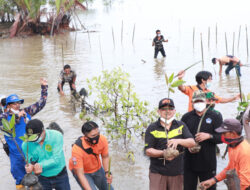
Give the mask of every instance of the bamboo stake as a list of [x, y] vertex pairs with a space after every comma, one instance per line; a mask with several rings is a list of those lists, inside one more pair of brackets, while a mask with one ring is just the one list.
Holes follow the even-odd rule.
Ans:
[[121, 44], [123, 44], [123, 21], [122, 19], [121, 32]]
[[246, 27], [246, 41], [247, 55], [247, 60], [249, 55], [248, 46], [248, 37], [247, 24]]
[[217, 46], [217, 38], [218, 40], [217, 35], [218, 31], [217, 26], [217, 22], [216, 24], [216, 32], [215, 30], [216, 34], [216, 48]]
[[235, 32], [233, 32], [233, 40], [232, 51], [232, 55], [234, 55], [234, 50], [235, 38]]
[[56, 39], [54, 35], [54, 56], [56, 53]]
[[87, 30], [89, 43], [90, 49], [91, 47], [91, 43], [90, 39], [89, 30]]
[[202, 34], [203, 33], [200, 33], [201, 45], [201, 49], [202, 63], [202, 70], [204, 70], [204, 60], [203, 47]]
[[86, 28], [82, 23], [79, 18], [75, 10], [74, 11], [74, 12], [80, 24], [83, 28], [85, 31], [86, 29]]
[[237, 51], [239, 51], [240, 38], [241, 30], [241, 24], [239, 28], [238, 40]]
[[136, 25], [137, 24], [134, 24], [133, 33], [132, 40], [132, 44], [134, 44], [135, 29]]
[[[110, 177], [111, 171], [110, 173], [111, 169], [111, 158], [110, 156], [109, 161], [108, 173], [108, 177]], [[112, 189], [111, 188], [111, 184], [108, 184], [108, 190]]]
[[103, 71], [103, 67], [104, 63], [103, 65], [103, 59], [101, 46], [100, 35], [99, 37], [99, 46], [101, 58], [102, 64], [102, 69]]
[[195, 46], [195, 27], [193, 27], [193, 50]]
[[208, 48], [210, 48], [210, 26], [208, 29]]
[[226, 31], [225, 33], [225, 41], [226, 51], [226, 55], [228, 55], [228, 51], [227, 38]]
[[77, 31], [75, 34], [74, 47], [74, 52], [76, 48], [77, 33]]
[[114, 31], [112, 26], [112, 34], [113, 40], [114, 50], [115, 48], [115, 44]]
[[52, 24], [52, 28], [50, 34], [51, 37], [53, 34], [54, 26], [55, 18], [55, 14], [53, 20]]
[[242, 103], [242, 96], [241, 83], [239, 74], [237, 69], [235, 66], [235, 70], [237, 75], [239, 90], [240, 94], [240, 99]]
[[62, 65], [64, 68], [64, 52], [63, 43], [62, 46]]

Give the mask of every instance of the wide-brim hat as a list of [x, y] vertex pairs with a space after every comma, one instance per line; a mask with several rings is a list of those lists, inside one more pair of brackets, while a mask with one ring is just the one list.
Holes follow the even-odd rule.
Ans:
[[24, 103], [24, 99], [20, 99], [16, 94], [13, 94], [9, 95], [6, 99], [6, 105], [7, 105], [11, 103], [20, 102], [22, 105]]

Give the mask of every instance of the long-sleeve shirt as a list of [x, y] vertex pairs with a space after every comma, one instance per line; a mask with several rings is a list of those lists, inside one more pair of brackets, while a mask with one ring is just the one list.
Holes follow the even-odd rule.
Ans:
[[[23, 109], [27, 113], [31, 116], [33, 116], [41, 110], [45, 106], [48, 94], [48, 85], [42, 85], [41, 88], [41, 96], [39, 100], [40, 101], [38, 101], [31, 105]], [[9, 112], [6, 112], [0, 115], [0, 126], [2, 126], [2, 120], [3, 118], [7, 119], [8, 115], [13, 115]], [[20, 119], [21, 118], [16, 117], [16, 123], [19, 123]]]
[[31, 161], [36, 162], [42, 166], [42, 171], [41, 175], [45, 177], [50, 177], [58, 175], [63, 169], [66, 165], [65, 160], [63, 149], [63, 137], [61, 133], [57, 131], [53, 130], [46, 130], [46, 134], [44, 142], [42, 146], [38, 143], [34, 142], [24, 142], [22, 145], [23, 152], [26, 153], [27, 151], [27, 143], [28, 145], [28, 154], [29, 164]]
[[226, 178], [226, 172], [229, 170], [235, 169], [239, 177], [240, 181], [241, 190], [245, 190], [246, 188], [250, 186], [250, 144], [245, 140], [242, 142], [237, 146], [233, 148], [231, 147], [228, 148], [229, 162], [226, 168], [221, 172], [217, 175], [215, 176], [218, 181], [220, 181]]
[[[185, 153], [184, 162], [185, 168], [192, 169], [193, 171], [200, 172], [211, 171], [216, 170], [216, 145], [217, 143], [221, 143], [221, 134], [216, 133], [215, 129], [219, 127], [222, 123], [222, 118], [216, 113], [214, 111], [208, 110], [205, 115], [202, 122], [200, 130], [200, 132], [208, 133], [212, 135], [214, 137], [201, 142], [200, 141], [201, 148], [200, 152], [196, 153], [190, 153], [187, 149]], [[194, 110], [185, 114], [184, 114], [181, 120], [186, 124], [193, 136], [197, 133], [197, 129], [202, 116], [197, 115], [197, 114]]]

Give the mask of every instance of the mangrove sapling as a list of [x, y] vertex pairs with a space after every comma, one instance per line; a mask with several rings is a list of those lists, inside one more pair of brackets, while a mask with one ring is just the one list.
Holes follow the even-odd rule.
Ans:
[[13, 114], [9, 122], [5, 119], [3, 117], [2, 121], [3, 127], [1, 130], [6, 137], [11, 139], [15, 143], [15, 147], [16, 146], [18, 151], [22, 157], [25, 162], [26, 162], [25, 157], [22, 150], [21, 149], [16, 140], [15, 122], [15, 114]]
[[[168, 98], [170, 97], [170, 93], [175, 93], [174, 88], [178, 87], [179, 86], [184, 84], [186, 82], [184, 81], [179, 79], [175, 81], [174, 80], [174, 74], [173, 72], [169, 78], [168, 78], [167, 74], [165, 74], [165, 78], [167, 86], [168, 94]], [[163, 153], [164, 157], [164, 163], [165, 165], [165, 158], [167, 160], [171, 158], [174, 158], [178, 156], [179, 155], [179, 151], [178, 150], [171, 147], [166, 148], [168, 149], [164, 149]], [[166, 108], [165, 125], [164, 127], [166, 135], [167, 143], [169, 139], [168, 137], [167, 122], [167, 113], [169, 108], [167, 106]]]
[[[196, 134], [198, 134], [200, 131], [201, 125], [204, 118], [206, 114], [206, 113], [213, 104], [210, 104], [206, 109], [201, 118], [199, 122]], [[194, 147], [190, 148], [191, 152], [194, 153], [198, 153], [200, 151], [201, 147], [197, 141], [196, 144]]]
[[156, 118], [156, 112], [148, 110], [148, 102], [139, 100], [136, 93], [133, 90], [133, 86], [128, 79], [129, 75], [121, 70], [121, 68], [116, 68], [111, 71], [103, 71], [101, 76], [91, 78], [91, 80], [87, 79], [90, 94], [94, 93], [96, 97], [94, 105], [98, 106], [97, 107], [97, 117], [102, 121], [104, 126], [106, 130], [107, 136], [114, 140], [122, 139], [124, 147], [128, 151], [130, 146], [134, 144], [128, 142], [134, 141], [137, 136], [137, 140], [141, 139], [141, 136], [146, 129], [148, 123], [153, 122]]

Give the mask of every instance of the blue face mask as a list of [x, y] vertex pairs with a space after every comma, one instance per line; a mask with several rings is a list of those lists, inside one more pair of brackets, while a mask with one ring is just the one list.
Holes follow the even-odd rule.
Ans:
[[41, 134], [39, 138], [38, 137], [37, 141], [34, 142], [39, 143], [43, 140], [44, 135]]
[[207, 82], [206, 87], [208, 89], [212, 86], [211, 82]]

